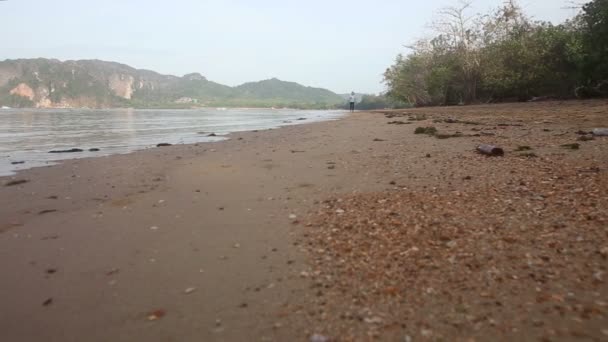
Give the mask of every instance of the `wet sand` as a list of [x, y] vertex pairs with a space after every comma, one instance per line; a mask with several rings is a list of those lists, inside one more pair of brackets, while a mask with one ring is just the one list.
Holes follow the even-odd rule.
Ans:
[[[6, 341], [122, 341], [305, 340], [314, 332], [334, 337], [345, 329], [332, 329], [320, 323], [333, 317], [310, 315], [319, 309], [319, 296], [312, 276], [315, 255], [307, 249], [310, 216], [322, 208], [324, 199], [390, 191], [396, 188], [420, 189], [445, 187], [445, 170], [472, 155], [475, 144], [483, 142], [507, 143], [509, 150], [517, 146], [512, 138], [522, 133], [519, 126], [495, 127], [498, 135], [440, 140], [413, 134], [414, 127], [432, 125], [451, 130], [453, 126], [432, 123], [433, 119], [455, 115], [492, 120], [492, 127], [501, 122], [522, 124], [546, 144], [536, 153], [565, 154], [558, 144], [576, 139], [575, 130], [606, 124], [607, 102], [595, 101], [584, 103], [478, 106], [449, 109], [427, 109], [411, 111], [406, 117], [421, 116], [405, 125], [387, 124], [404, 117], [388, 118], [382, 113], [357, 113], [338, 121], [308, 124], [267, 131], [234, 134], [227, 142], [157, 148], [125, 155], [68, 161], [59, 165], [20, 172], [17, 176], [1, 178], [0, 192], [0, 269], [3, 275], [0, 287], [0, 335]], [[589, 164], [598, 164], [604, 178], [607, 141], [598, 139], [571, 157]], [[484, 174], [497, 167], [493, 161], [480, 162], [466, 174], [487, 184]], [[462, 177], [458, 171], [449, 184], [466, 187], [453, 179]], [[28, 183], [5, 186], [16, 179]]]

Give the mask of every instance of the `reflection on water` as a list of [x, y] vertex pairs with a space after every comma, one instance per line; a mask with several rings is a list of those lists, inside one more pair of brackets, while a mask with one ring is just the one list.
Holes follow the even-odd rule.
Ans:
[[[274, 128], [286, 125], [336, 119], [344, 114], [339, 111], [315, 111], [252, 109], [240, 109], [218, 110], [208, 109], [186, 110], [137, 110], [131, 109], [109, 110], [77, 110], [73, 109], [47, 110], [34, 110], [0, 109], [0, 175], [7, 175], [16, 170], [51, 164], [56, 160], [125, 153], [154, 146], [158, 143], [180, 144], [223, 140], [222, 135], [232, 132]], [[62, 150], [80, 148], [86, 152], [72, 154], [49, 154], [50, 150]], [[87, 152], [91, 148], [100, 148], [101, 152]], [[210, 132], [221, 136], [207, 137]], [[23, 164], [12, 164], [16, 162], [26, 162]], [[303, 118], [308, 120], [297, 120]]]

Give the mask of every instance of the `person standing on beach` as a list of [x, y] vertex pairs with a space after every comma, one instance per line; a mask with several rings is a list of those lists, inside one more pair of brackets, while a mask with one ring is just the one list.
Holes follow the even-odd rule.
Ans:
[[355, 108], [355, 104], [356, 100], [355, 92], [353, 91], [350, 96], [350, 109], [351, 113], [354, 112]]

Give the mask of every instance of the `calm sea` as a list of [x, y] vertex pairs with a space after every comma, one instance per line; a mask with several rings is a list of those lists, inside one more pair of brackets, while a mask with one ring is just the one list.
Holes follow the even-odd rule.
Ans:
[[[258, 130], [276, 128], [281, 126], [337, 119], [345, 115], [344, 111], [314, 111], [292, 110], [252, 109], [145, 110], [125, 109], [108, 110], [38, 109], [34, 110], [0, 109], [0, 175], [9, 175], [18, 170], [53, 164], [59, 160], [126, 153], [155, 146], [160, 143], [183, 144], [224, 140], [222, 136], [232, 132]], [[51, 154], [50, 150], [63, 150], [77, 148], [86, 151], [81, 153]], [[99, 152], [88, 152], [91, 148], [99, 149]], [[207, 137], [214, 132], [218, 137]]]

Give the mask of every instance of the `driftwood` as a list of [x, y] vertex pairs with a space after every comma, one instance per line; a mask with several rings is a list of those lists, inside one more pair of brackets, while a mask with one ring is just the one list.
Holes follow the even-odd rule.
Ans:
[[477, 151], [482, 154], [490, 156], [504, 156], [504, 151], [502, 148], [492, 145], [481, 145], [477, 147]]

